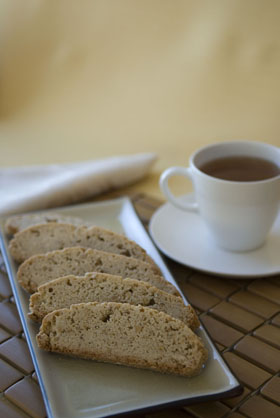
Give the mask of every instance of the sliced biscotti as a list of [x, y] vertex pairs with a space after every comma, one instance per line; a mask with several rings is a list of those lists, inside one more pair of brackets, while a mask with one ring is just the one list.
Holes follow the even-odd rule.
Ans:
[[123, 235], [115, 233], [100, 227], [94, 226], [90, 227], [82, 226], [76, 226], [71, 224], [51, 222], [51, 223], [35, 225], [18, 232], [10, 242], [9, 247], [10, 252], [13, 258], [19, 263], [34, 255], [65, 248], [79, 246], [118, 254], [136, 258], [146, 262], [154, 263], [143, 248]]
[[44, 224], [52, 222], [53, 223], [69, 223], [78, 226], [82, 225], [89, 226], [93, 224], [80, 218], [69, 216], [67, 216], [52, 212], [42, 212], [40, 213], [27, 214], [21, 215], [16, 215], [11, 217], [6, 220], [4, 228], [6, 234], [12, 235], [22, 230], [34, 225], [40, 224]]
[[207, 351], [201, 339], [195, 335], [191, 329], [183, 322], [165, 313], [145, 307], [111, 302], [99, 303], [95, 302], [73, 305], [69, 308], [60, 309], [51, 313], [44, 317], [37, 339], [39, 347], [46, 350], [106, 362], [110, 362], [134, 367], [151, 369], [161, 372], [178, 374], [184, 376], [193, 376], [198, 374], [207, 358]]
[[29, 307], [30, 309], [29, 317], [36, 321], [42, 321], [43, 317], [55, 310], [63, 308], [69, 308], [72, 304], [76, 304], [88, 302], [112, 302], [129, 303], [133, 305], [140, 305], [152, 308], [166, 313], [180, 320], [188, 325], [193, 330], [199, 326], [199, 321], [195, 312], [191, 306], [186, 306], [182, 299], [161, 290], [153, 286], [146, 282], [141, 281], [103, 273], [87, 273], [84, 277], [70, 276], [58, 278], [39, 286], [38, 292], [31, 295]]
[[22, 287], [31, 293], [35, 292], [40, 285], [54, 279], [69, 275], [75, 275], [80, 276], [90, 272], [98, 272], [118, 275], [124, 278], [128, 277], [133, 279], [145, 281], [160, 289], [172, 294], [179, 295], [177, 289], [170, 283], [158, 274], [158, 268], [150, 264], [134, 258], [81, 247], [72, 247], [43, 254], [33, 256], [28, 259], [19, 267], [17, 275], [18, 280]]

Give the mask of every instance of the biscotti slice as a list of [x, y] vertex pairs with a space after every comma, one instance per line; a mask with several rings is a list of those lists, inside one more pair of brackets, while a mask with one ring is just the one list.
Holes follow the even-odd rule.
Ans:
[[82, 226], [77, 226], [70, 224], [51, 222], [51, 223], [35, 225], [18, 232], [10, 242], [9, 247], [10, 252], [13, 258], [19, 263], [34, 255], [65, 248], [79, 246], [118, 254], [136, 258], [146, 262], [154, 263], [143, 248], [123, 235], [118, 234], [100, 227], [94, 226], [90, 227]]
[[103, 273], [88, 273], [82, 277], [72, 275], [55, 279], [38, 287], [38, 292], [31, 295], [29, 307], [30, 309], [29, 317], [36, 321], [41, 322], [44, 316], [53, 311], [63, 308], [69, 308], [72, 304], [76, 304], [88, 302], [114, 302], [129, 303], [133, 305], [140, 305], [152, 308], [166, 313], [180, 320], [188, 325], [193, 330], [197, 328], [200, 324], [197, 316], [193, 308], [185, 305], [182, 299], [161, 290], [153, 286], [146, 282], [141, 281]]
[[75, 275], [80, 276], [90, 272], [98, 272], [118, 275], [124, 278], [127, 277], [148, 282], [154, 286], [169, 293], [179, 296], [177, 289], [170, 283], [158, 274], [158, 269], [151, 264], [133, 258], [101, 251], [79, 247], [71, 247], [31, 257], [21, 264], [18, 270], [17, 277], [19, 282], [23, 288], [32, 293], [36, 291], [38, 286], [53, 279], [69, 275]]
[[35, 213], [20, 215], [16, 215], [11, 217], [6, 220], [4, 228], [6, 234], [13, 235], [18, 232], [31, 226], [39, 224], [44, 224], [52, 222], [53, 223], [67, 223], [79, 226], [81, 225], [88, 226], [92, 225], [92, 222], [87, 222], [80, 218], [69, 216], [67, 216], [52, 212], [43, 212], [39, 213]]
[[207, 358], [207, 351], [202, 342], [185, 323], [165, 313], [145, 307], [111, 302], [99, 303], [95, 302], [73, 305], [69, 308], [60, 309], [51, 313], [44, 317], [37, 339], [39, 347], [46, 350], [106, 362], [110, 362], [134, 367], [152, 369], [160, 372], [177, 374], [184, 376], [193, 376], [198, 374]]

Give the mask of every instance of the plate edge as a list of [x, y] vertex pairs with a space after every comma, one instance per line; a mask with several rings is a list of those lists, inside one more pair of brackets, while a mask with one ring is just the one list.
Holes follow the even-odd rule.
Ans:
[[25, 316], [23, 312], [16, 288], [14, 282], [13, 275], [8, 258], [8, 254], [7, 254], [5, 242], [3, 236], [3, 231], [1, 227], [0, 242], [0, 247], [3, 258], [7, 271], [13, 294], [24, 332], [29, 350], [34, 366], [38, 380], [45, 406], [48, 418], [54, 418], [48, 399], [38, 363], [35, 353], [33, 349], [32, 343], [30, 338]]

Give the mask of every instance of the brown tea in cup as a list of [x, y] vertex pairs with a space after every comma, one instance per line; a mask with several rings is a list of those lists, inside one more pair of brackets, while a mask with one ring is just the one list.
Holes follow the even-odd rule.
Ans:
[[244, 182], [260, 181], [275, 177], [280, 174], [280, 167], [271, 161], [257, 157], [254, 157], [238, 155], [239, 156], [232, 156], [219, 158], [208, 161], [200, 166], [199, 169], [207, 175], [220, 179], [229, 181]]

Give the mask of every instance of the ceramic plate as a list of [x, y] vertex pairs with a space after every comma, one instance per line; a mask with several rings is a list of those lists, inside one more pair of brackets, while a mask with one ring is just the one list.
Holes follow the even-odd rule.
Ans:
[[[8, 242], [3, 231], [4, 218], [1, 218], [1, 247], [25, 333], [34, 363], [49, 418], [77, 418], [102, 417], [139, 410], [151, 409], [165, 405], [186, 405], [191, 403], [237, 395], [242, 391], [240, 384], [221, 357], [203, 328], [198, 329], [198, 333], [204, 341], [209, 351], [209, 359], [205, 368], [198, 377], [187, 378], [161, 374], [156, 372], [68, 357], [62, 355], [46, 352], [38, 348], [35, 339], [38, 329], [38, 325], [34, 323], [27, 317], [28, 307], [28, 294], [18, 284], [16, 278], [16, 266], [8, 253]], [[62, 214], [80, 217], [95, 224], [126, 235], [134, 240], [146, 250], [159, 266], [166, 279], [177, 286], [175, 281], [163, 262], [159, 254], [138, 218], [130, 201], [125, 197], [117, 200], [66, 207], [54, 210]]]
[[[272, 229], [264, 245], [259, 249], [242, 253], [226, 251], [216, 246], [211, 237], [199, 214], [183, 211], [174, 207], [173, 205], [166, 203], [157, 210], [152, 217], [150, 222], [149, 229], [151, 235], [155, 243], [165, 255], [182, 264], [210, 274], [220, 275], [224, 277], [253, 278], [258, 278], [275, 275], [280, 273], [280, 259], [279, 255], [280, 241], [280, 213], [276, 220]], [[179, 197], [182, 201], [187, 202], [193, 201], [193, 194]]]

